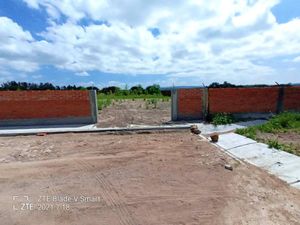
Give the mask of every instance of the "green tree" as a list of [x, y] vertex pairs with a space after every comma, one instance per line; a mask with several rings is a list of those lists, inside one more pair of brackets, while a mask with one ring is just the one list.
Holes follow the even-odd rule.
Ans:
[[138, 86], [134, 86], [130, 88], [130, 92], [134, 94], [140, 95], [145, 93], [145, 92], [144, 88], [140, 85], [136, 85]]
[[153, 84], [155, 85], [148, 86], [146, 89], [146, 91], [147, 93], [152, 95], [157, 94], [161, 94], [160, 87], [158, 84]]

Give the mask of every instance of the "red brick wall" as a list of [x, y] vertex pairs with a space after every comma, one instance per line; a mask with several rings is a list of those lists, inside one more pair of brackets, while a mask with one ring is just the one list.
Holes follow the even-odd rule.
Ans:
[[300, 87], [286, 87], [284, 93], [285, 91], [284, 98], [284, 110], [291, 110], [300, 111]]
[[212, 113], [228, 112], [229, 113], [239, 113], [272, 112], [276, 112], [279, 89], [278, 87], [269, 87], [265, 88], [223, 88], [209, 89], [209, 112]]
[[202, 101], [203, 91], [202, 89], [198, 89], [194, 88], [196, 89], [179, 89], [177, 93], [178, 97], [177, 96], [178, 118], [182, 118], [201, 119], [202, 117]]
[[43, 119], [56, 118], [79, 117], [87, 117], [91, 115], [91, 108], [89, 98], [89, 91], [0, 91], [0, 120], [19, 119]]

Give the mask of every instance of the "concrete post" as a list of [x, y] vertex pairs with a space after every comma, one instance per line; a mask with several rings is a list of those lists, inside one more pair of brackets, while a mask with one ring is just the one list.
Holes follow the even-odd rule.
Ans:
[[171, 119], [172, 121], [176, 121], [178, 118], [178, 93], [176, 89], [172, 89], [171, 92]]
[[98, 109], [97, 98], [97, 94], [96, 90], [90, 90], [89, 93], [90, 101], [91, 113], [92, 123], [97, 123], [98, 121]]
[[208, 88], [203, 88], [202, 104], [202, 110], [203, 120], [206, 120], [208, 115], [208, 103], [209, 105], [208, 98]]

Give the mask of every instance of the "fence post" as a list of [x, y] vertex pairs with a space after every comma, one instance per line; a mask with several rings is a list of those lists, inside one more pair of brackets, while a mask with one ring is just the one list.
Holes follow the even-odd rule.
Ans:
[[97, 123], [98, 121], [98, 109], [97, 98], [97, 94], [96, 90], [90, 90], [89, 93], [90, 100], [91, 114], [92, 121], [93, 123]]
[[171, 119], [172, 121], [176, 121], [178, 118], [178, 93], [176, 89], [172, 89], [171, 92]]
[[209, 102], [208, 98], [209, 100], [208, 95], [208, 88], [203, 88], [202, 106], [202, 108], [203, 120], [205, 121], [207, 120], [208, 112], [208, 105], [209, 104], [208, 100]]

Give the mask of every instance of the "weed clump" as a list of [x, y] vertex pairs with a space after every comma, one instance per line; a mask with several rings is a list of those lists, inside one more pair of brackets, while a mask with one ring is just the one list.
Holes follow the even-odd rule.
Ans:
[[214, 115], [213, 114], [212, 120], [212, 124], [216, 126], [217, 125], [223, 125], [230, 124], [234, 122], [234, 119], [232, 115], [227, 113], [218, 113]]

